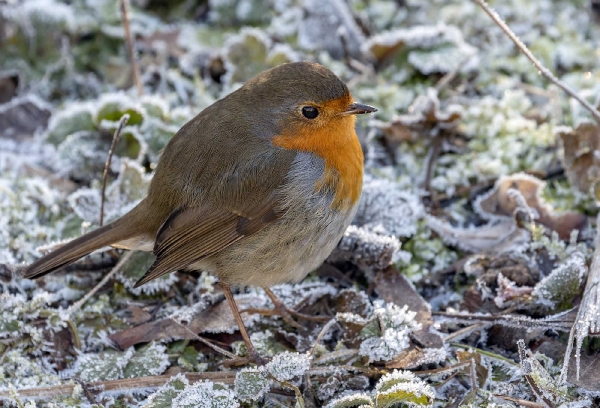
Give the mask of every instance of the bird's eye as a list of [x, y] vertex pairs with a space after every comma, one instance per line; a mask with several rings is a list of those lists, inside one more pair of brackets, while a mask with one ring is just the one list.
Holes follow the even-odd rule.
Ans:
[[306, 106], [302, 108], [302, 112], [303, 116], [309, 119], [313, 119], [317, 117], [319, 113], [317, 109], [313, 107], [310, 106]]

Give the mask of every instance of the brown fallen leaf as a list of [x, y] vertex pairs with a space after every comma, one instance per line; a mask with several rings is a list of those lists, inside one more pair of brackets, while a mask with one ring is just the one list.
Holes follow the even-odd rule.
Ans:
[[427, 225], [441, 237], [443, 241], [462, 250], [473, 252], [481, 252], [489, 254], [501, 254], [510, 252], [526, 244], [530, 241], [530, 234], [527, 230], [518, 227], [514, 220], [508, 219], [499, 223], [475, 228], [464, 228], [456, 227], [435, 217], [427, 215], [426, 218]]
[[433, 323], [429, 304], [418, 294], [413, 286], [395, 267], [390, 267], [385, 270], [378, 272], [374, 281], [376, 290], [384, 301], [393, 303], [399, 306], [407, 305], [410, 310], [417, 313], [415, 319], [422, 325], [422, 329], [411, 334], [411, 339], [419, 346], [425, 348], [438, 348], [443, 347], [443, 342], [440, 336], [434, 333], [430, 332], [430, 327]]
[[591, 188], [596, 185], [600, 178], [600, 158], [597, 153], [600, 152], [600, 130], [597, 124], [589, 123], [583, 123], [573, 130], [558, 133], [558, 137], [563, 151], [562, 160], [566, 175], [570, 183], [583, 193], [589, 193]]
[[497, 180], [493, 189], [489, 192], [477, 198], [474, 204], [475, 210], [484, 218], [490, 220], [500, 219], [504, 220], [511, 219], [518, 206], [517, 200], [508, 191], [512, 189], [518, 190], [526, 201], [527, 205], [537, 213], [537, 221], [543, 225], [558, 233], [560, 239], [569, 239], [571, 232], [576, 229], [581, 230], [585, 228], [588, 221], [586, 215], [575, 212], [555, 213], [553, 208], [546, 203], [540, 195], [541, 190], [545, 187], [546, 182], [524, 173], [518, 173], [510, 176], [504, 176]]
[[[489, 370], [486, 366], [482, 360], [482, 357], [480, 353], [461, 350], [457, 350], [456, 354], [459, 362], [466, 362], [472, 359], [475, 361], [475, 368], [477, 379], [477, 383], [479, 387], [483, 387], [486, 383], [488, 378]], [[468, 366], [466, 370], [468, 373]]]
[[[221, 301], [196, 315], [185, 327], [168, 318], [146, 323], [111, 334], [109, 338], [117, 344], [120, 348], [125, 349], [136, 344], [160, 340], [168, 340], [195, 339], [194, 333], [232, 333], [238, 328], [227, 302]], [[240, 310], [248, 308], [263, 307], [263, 299], [256, 296], [241, 295], [236, 297], [236, 302]], [[242, 318], [248, 328], [254, 323], [255, 317], [246, 313], [242, 313]]]

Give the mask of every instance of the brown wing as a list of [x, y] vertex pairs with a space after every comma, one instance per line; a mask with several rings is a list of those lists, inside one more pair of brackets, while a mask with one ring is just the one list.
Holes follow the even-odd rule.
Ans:
[[136, 287], [170, 272], [184, 268], [216, 253], [239, 240], [256, 232], [277, 219], [280, 215], [277, 211], [277, 202], [273, 193], [269, 198], [259, 205], [246, 209], [243, 213], [233, 210], [211, 206], [192, 207], [174, 212], [163, 225], [157, 235], [154, 251], [157, 258], [155, 262], [142, 278], [134, 285]]

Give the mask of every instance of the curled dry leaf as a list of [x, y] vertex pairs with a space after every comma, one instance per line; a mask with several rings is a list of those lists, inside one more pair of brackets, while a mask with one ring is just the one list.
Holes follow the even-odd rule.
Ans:
[[432, 216], [426, 216], [427, 225], [441, 237], [443, 241], [462, 250], [473, 252], [484, 252], [490, 254], [501, 254], [510, 252], [528, 243], [530, 239], [530, 233], [524, 229], [518, 227], [515, 221], [511, 219], [492, 225], [488, 225], [476, 228], [462, 228], [453, 226], [449, 223]]
[[519, 204], [513, 195], [509, 194], [509, 190], [514, 189], [520, 192], [527, 204], [536, 214], [538, 222], [558, 233], [561, 239], [568, 239], [572, 231], [576, 229], [581, 230], [587, 225], [587, 216], [574, 212], [557, 213], [546, 203], [540, 195], [541, 190], [545, 187], [546, 183], [532, 176], [522, 173], [518, 173], [513, 175], [501, 177], [490, 192], [477, 198], [474, 204], [475, 210], [484, 218], [490, 220], [502, 220], [511, 219]]
[[594, 188], [594, 193], [597, 198], [599, 197], [596, 186], [600, 178], [600, 130], [597, 124], [590, 123], [583, 123], [574, 130], [567, 130], [559, 132], [558, 135], [563, 152], [562, 160], [568, 180], [574, 186], [582, 193], [588, 193], [593, 186]]

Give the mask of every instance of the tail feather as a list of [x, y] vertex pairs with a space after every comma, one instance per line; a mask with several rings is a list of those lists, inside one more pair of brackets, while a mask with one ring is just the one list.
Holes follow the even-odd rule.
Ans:
[[44, 256], [28, 266], [24, 272], [24, 277], [28, 279], [35, 279], [58, 270], [74, 262], [80, 258], [87, 255], [96, 250], [123, 240], [135, 237], [136, 233], [135, 229], [126, 226], [122, 218], [112, 223], [99, 228], [73, 240]]

